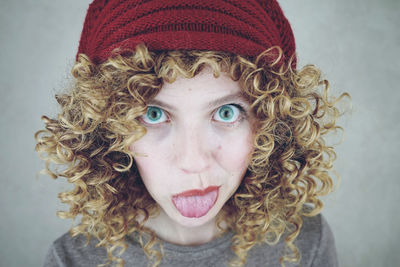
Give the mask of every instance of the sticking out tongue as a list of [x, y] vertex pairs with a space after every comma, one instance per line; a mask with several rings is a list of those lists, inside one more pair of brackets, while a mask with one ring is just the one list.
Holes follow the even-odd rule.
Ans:
[[212, 208], [215, 203], [218, 196], [218, 188], [207, 193], [202, 195], [179, 196], [173, 196], [172, 199], [175, 206], [182, 215], [186, 217], [193, 218], [198, 218], [203, 216], [207, 214], [210, 209]]

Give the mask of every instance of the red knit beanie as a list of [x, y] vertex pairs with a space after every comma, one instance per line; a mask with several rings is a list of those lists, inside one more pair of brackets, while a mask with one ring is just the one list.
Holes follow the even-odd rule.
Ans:
[[[276, 0], [145, 0], [95, 0], [89, 5], [82, 32], [77, 57], [79, 53], [85, 53], [96, 65], [105, 61], [113, 54], [117, 52], [113, 49], [119, 48], [117, 53], [135, 50], [136, 44], [143, 43], [152, 51], [167, 50], [209, 50], [231, 52], [239, 55], [253, 57], [273, 46], [278, 46], [282, 48], [284, 56], [282, 62], [288, 63], [289, 58], [295, 53], [295, 43], [293, 33], [289, 23]], [[296, 57], [291, 66], [296, 68]]]

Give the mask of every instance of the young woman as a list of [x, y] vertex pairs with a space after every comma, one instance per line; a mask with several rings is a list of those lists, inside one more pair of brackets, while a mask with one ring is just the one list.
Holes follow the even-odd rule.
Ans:
[[[123, 266], [293, 266], [337, 266], [334, 240], [328, 224], [320, 214], [322, 207], [320, 197], [329, 193], [333, 187], [330, 173], [335, 155], [333, 149], [324, 143], [324, 136], [337, 128], [338, 111], [334, 104], [339, 100], [328, 98], [328, 82], [321, 79], [320, 71], [311, 64], [297, 70], [294, 38], [289, 24], [276, 0], [259, 0], [173, 1], [95, 0], [88, 8], [73, 72], [74, 87], [55, 97], [61, 106], [61, 113], [54, 119], [42, 116], [47, 128], [36, 133], [37, 149], [46, 162], [46, 170], [53, 178], [64, 177], [75, 186], [73, 190], [59, 194], [61, 201], [70, 205], [70, 211], [59, 212], [60, 218], [80, 218], [80, 223], [53, 243], [45, 261], [45, 266], [96, 266], [104, 264]], [[53, 163], [61, 165], [60, 169], [50, 167]]]

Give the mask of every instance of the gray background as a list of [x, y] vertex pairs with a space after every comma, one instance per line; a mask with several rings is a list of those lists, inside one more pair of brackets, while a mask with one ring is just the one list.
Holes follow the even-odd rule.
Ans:
[[[398, 51], [400, 42], [400, 0], [338, 0], [332, 1], [310, 0], [280, 0], [281, 4], [292, 25], [296, 37], [299, 66], [312, 63], [321, 68], [325, 77], [331, 82], [332, 91], [337, 93], [348, 91], [352, 96], [353, 110], [339, 121], [345, 128], [344, 142], [337, 148], [338, 159], [335, 166], [341, 177], [341, 182], [336, 192], [324, 199], [326, 205], [323, 212], [327, 218], [335, 235], [341, 266], [400, 266], [399, 231], [400, 218], [398, 204], [400, 200], [399, 163], [399, 97], [400, 59]], [[44, 166], [34, 151], [33, 133], [44, 126], [39, 117], [44, 114], [52, 116], [58, 111], [53, 95], [65, 86], [76, 52], [81, 29], [89, 0], [1, 0], [0, 19], [0, 83], [1, 135], [0, 240], [0, 266], [41, 266], [46, 250], [52, 241], [70, 228], [74, 222], [57, 218], [55, 212], [66, 207], [59, 203], [56, 193], [71, 187], [60, 179], [55, 181], [46, 176], [34, 177]]]

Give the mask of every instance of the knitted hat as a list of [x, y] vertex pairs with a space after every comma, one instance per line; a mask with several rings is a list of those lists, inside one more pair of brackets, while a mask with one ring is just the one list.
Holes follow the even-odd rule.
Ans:
[[[289, 23], [276, 0], [163, 0], [94, 0], [89, 6], [85, 20], [77, 54], [84, 53], [96, 64], [104, 62], [114, 53], [124, 53], [124, 51], [134, 51], [137, 44], [144, 43], [151, 51], [168, 50], [210, 50], [230, 52], [244, 56], [256, 56], [265, 50], [276, 45], [282, 48], [284, 56], [283, 61], [287, 64], [289, 59], [295, 52], [295, 43], [293, 33]], [[296, 68], [296, 57], [291, 66]], [[118, 48], [117, 52], [113, 49]]]

